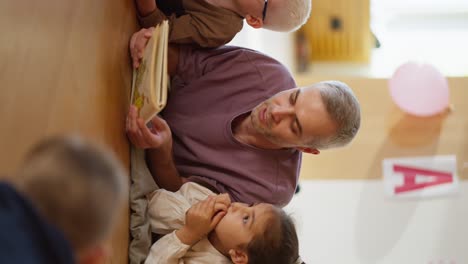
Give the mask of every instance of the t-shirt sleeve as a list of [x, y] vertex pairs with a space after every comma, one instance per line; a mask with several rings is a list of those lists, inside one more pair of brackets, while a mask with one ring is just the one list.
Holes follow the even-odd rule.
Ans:
[[209, 66], [217, 62], [211, 60], [210, 52], [198, 48], [193, 46], [187, 45], [181, 45], [179, 49], [179, 58], [176, 73], [172, 81], [174, 82], [176, 80], [183, 83], [189, 83], [193, 80], [201, 78], [213, 66]]
[[182, 243], [176, 235], [175, 231], [169, 234], [168, 234], [161, 238], [155, 243], [151, 246], [150, 252], [144, 264], [183, 264], [184, 262], [182, 258], [186, 255], [191, 246], [186, 244]]
[[227, 80], [233, 78], [230, 72], [238, 70], [238, 68], [249, 69], [253, 69], [251, 64], [247, 59], [244, 54], [245, 49], [239, 47], [229, 46], [223, 46], [212, 49], [207, 49], [186, 45], [181, 45], [179, 51], [179, 59], [177, 69], [174, 80], [187, 84], [194, 80], [198, 80], [206, 75], [213, 73], [221, 79]]
[[153, 27], [162, 22], [166, 17], [159, 9], [157, 9], [148, 15], [143, 17], [138, 14], [137, 15], [138, 20], [140, 24], [143, 28], [148, 28]]
[[[242, 24], [228, 17], [220, 20], [216, 17], [195, 13], [190, 13], [177, 17], [174, 15], [169, 18], [170, 27], [169, 42], [177, 44], [196, 44], [201, 47], [207, 48], [218, 47], [231, 41], [234, 37], [242, 28]], [[234, 26], [237, 22], [238, 26]]]

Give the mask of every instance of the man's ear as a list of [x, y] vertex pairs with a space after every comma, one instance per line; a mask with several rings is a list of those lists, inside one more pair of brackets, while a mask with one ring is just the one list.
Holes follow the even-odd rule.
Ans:
[[234, 249], [230, 249], [229, 252], [230, 257], [232, 262], [235, 264], [247, 264], [248, 262], [248, 256], [246, 252], [240, 250]]
[[320, 154], [320, 151], [317, 149], [313, 148], [301, 147], [297, 147], [297, 149], [303, 152], [316, 155]]
[[257, 29], [262, 27], [263, 26], [263, 22], [262, 19], [258, 18], [259, 17], [252, 16], [248, 14], [245, 17], [247, 23], [252, 27]]
[[104, 262], [110, 254], [110, 248], [107, 246], [103, 245], [99, 245], [88, 249], [84, 252], [81, 252], [78, 257], [79, 261], [77, 262], [80, 264], [95, 264], [104, 263]]

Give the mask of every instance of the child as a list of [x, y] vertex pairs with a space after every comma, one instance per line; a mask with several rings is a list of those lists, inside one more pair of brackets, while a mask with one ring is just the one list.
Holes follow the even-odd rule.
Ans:
[[311, 0], [258, 0], [175, 0], [135, 0], [141, 27], [148, 28], [154, 26], [167, 18], [170, 25], [169, 42], [176, 44], [190, 44], [194, 43], [202, 47], [217, 47], [227, 43], [242, 29], [244, 19], [252, 28], [263, 28], [276, 31], [288, 32], [296, 30], [306, 22], [310, 14], [311, 6]]
[[250, 206], [240, 203], [231, 203], [228, 194], [216, 195], [208, 189], [196, 183], [187, 182], [175, 193], [160, 189], [154, 192], [150, 198], [149, 207], [150, 222], [153, 232], [166, 235], [158, 240], [151, 248], [146, 264], [162, 263], [166, 264], [177, 263], [193, 264], [198, 263], [251, 263], [286, 264], [301, 263], [298, 253], [298, 240], [294, 225], [291, 219], [283, 210], [272, 205], [263, 203]]
[[[106, 150], [97, 147], [77, 137], [59, 137], [45, 140], [33, 148], [18, 171], [10, 179], [11, 184], [0, 183], [0, 195], [4, 202], [0, 207], [2, 230], [9, 229], [10, 233], [6, 237], [4, 232], [0, 232], [1, 250], [0, 263], [102, 263], [109, 254], [106, 243], [115, 224], [117, 216], [123, 208], [128, 192], [128, 183], [119, 162]], [[8, 197], [9, 206], [4, 206], [8, 203], [3, 198]], [[3, 257], [9, 262], [3, 262]], [[6, 215], [10, 220], [6, 221]]]

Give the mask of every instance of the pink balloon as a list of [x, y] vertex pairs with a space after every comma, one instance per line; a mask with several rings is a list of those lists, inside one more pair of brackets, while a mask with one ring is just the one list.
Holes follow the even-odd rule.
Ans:
[[389, 82], [389, 88], [392, 99], [404, 112], [418, 116], [429, 116], [434, 115], [443, 111], [449, 106], [449, 92], [448, 83], [445, 77], [433, 66], [429, 64], [422, 64], [413, 62], [409, 62], [400, 66], [395, 72]]

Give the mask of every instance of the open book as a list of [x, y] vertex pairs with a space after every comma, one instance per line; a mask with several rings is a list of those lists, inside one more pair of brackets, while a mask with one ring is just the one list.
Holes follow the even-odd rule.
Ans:
[[167, 99], [168, 87], [167, 58], [168, 54], [168, 34], [169, 30], [168, 21], [166, 20], [156, 26], [154, 30], [153, 35], [149, 40], [145, 49], [143, 58], [138, 68], [133, 70], [133, 74], [131, 98], [131, 103], [137, 107], [139, 116], [147, 123], [158, 113], [165, 107]]

